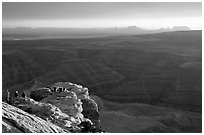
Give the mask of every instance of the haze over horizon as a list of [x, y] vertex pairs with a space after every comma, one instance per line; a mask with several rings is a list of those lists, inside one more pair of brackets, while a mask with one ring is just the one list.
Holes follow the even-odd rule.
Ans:
[[61, 2], [56, 2], [52, 3], [46, 2], [23, 2], [19, 3], [11, 2], [3, 2], [2, 7], [2, 24], [3, 28], [26, 27], [36, 28], [37, 27], [45, 27], [62, 28], [66, 27], [71, 28], [86, 28], [109, 27], [116, 27], [137, 26], [143, 28], [150, 29], [167, 28], [171, 28], [175, 26], [187, 26], [193, 29], [202, 29], [202, 3], [200, 2], [139, 2], [130, 3], [130, 2], [92, 2], [78, 2], [74, 3], [68, 2], [63, 3]]

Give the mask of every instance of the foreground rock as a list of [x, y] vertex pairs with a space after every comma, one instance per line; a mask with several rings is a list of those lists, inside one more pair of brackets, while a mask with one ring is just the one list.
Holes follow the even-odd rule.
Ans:
[[38, 102], [33, 100], [34, 99], [29, 98], [25, 98], [19, 97], [19, 99], [18, 97], [14, 103], [14, 107], [15, 106], [31, 114], [34, 114], [39, 117], [47, 121], [49, 121], [65, 129], [69, 130], [73, 130], [78, 128], [77, 126], [80, 122], [79, 120], [62, 112], [59, 108], [51, 104], [47, 103]]
[[77, 124], [78, 124], [85, 120], [90, 119], [96, 127], [100, 127], [100, 123], [99, 116], [98, 107], [94, 100], [90, 98], [88, 88], [69, 82], [60, 82], [52, 84], [48, 87], [50, 88], [37, 88], [34, 90], [30, 92], [30, 97], [45, 104], [49, 104], [53, 105], [61, 110], [61, 111], [75, 120]]
[[11, 133], [21, 133], [19, 132], [28, 133], [65, 133], [69, 131], [63, 129], [56, 125], [55, 125], [48, 121], [46, 121], [41, 118], [37, 116], [35, 116], [23, 111], [20, 109], [10, 105], [4, 102], [2, 102], [2, 132], [6, 133], [10, 132]]
[[[104, 132], [100, 128], [100, 123], [99, 116], [98, 107], [94, 100], [89, 97], [88, 88], [68, 82], [60, 82], [50, 86], [49, 88], [37, 88], [33, 91], [29, 91], [30, 93], [30, 97], [25, 96], [20, 98], [20, 96], [13, 98], [12, 105], [26, 112], [34, 115], [48, 122], [60, 127], [66, 131], [75, 132], [85, 132], [83, 133], [91, 132], [95, 133], [96, 132]], [[14, 129], [10, 132], [20, 132], [12, 126], [12, 124], [8, 124], [6, 120], [3, 124], [4, 129]], [[35, 131], [30, 131], [33, 132]]]

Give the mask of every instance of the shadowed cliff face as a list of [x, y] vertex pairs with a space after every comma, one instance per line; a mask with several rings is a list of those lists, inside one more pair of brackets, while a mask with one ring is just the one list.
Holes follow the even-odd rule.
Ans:
[[38, 80], [43, 87], [60, 81], [69, 81], [86, 86], [90, 89], [90, 93], [109, 100], [122, 103], [127, 102], [138, 102], [171, 106], [194, 111], [201, 111], [201, 92], [201, 55], [201, 35], [200, 31], [189, 31], [184, 32], [176, 32], [147, 35], [120, 37], [97, 38], [91, 39], [72, 39], [50, 40], [12, 41], [3, 41], [3, 88], [22, 91], [30, 88], [34, 85], [34, 81]]

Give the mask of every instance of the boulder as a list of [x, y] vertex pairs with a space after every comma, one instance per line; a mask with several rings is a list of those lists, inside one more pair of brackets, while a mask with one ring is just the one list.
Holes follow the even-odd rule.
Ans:
[[51, 94], [51, 92], [49, 88], [39, 88], [36, 90], [31, 91], [30, 96], [30, 97], [36, 101], [39, 101]]
[[97, 127], [101, 126], [100, 125], [100, 121], [99, 117], [98, 106], [94, 100], [90, 98], [85, 98], [87, 99], [82, 99], [82, 104], [83, 102], [82, 106], [83, 110], [82, 113], [86, 119], [87, 118], [90, 119], [96, 126]]
[[68, 131], [56, 125], [55, 125], [48, 121], [46, 121], [39, 117], [34, 115], [32, 115], [20, 109], [10, 105], [4, 102], [2, 102], [2, 132], [5, 133], [17, 133], [21, 132], [26, 133], [64, 133], [68, 132]]
[[90, 98], [85, 98], [87, 99], [83, 99], [81, 100], [83, 104], [82, 103], [83, 110], [88, 110], [92, 109], [98, 111], [98, 106], [94, 100]]

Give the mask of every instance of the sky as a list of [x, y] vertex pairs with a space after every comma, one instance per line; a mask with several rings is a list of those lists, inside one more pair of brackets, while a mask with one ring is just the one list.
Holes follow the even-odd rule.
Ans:
[[86, 27], [90, 28], [95, 27], [113, 27], [136, 26], [149, 29], [166, 28], [176, 26], [187, 26], [193, 29], [202, 29], [202, 2], [163, 2], [165, 3], [159, 2], [131, 2], [80, 2], [73, 3], [69, 2], [49, 2], [3, 2], [2, 7], [2, 24], [3, 28], [24, 27], [81, 27]]

